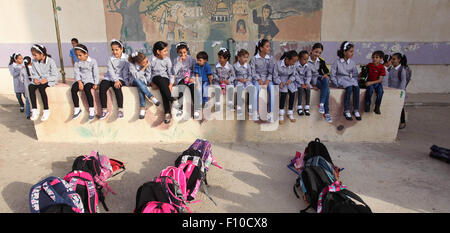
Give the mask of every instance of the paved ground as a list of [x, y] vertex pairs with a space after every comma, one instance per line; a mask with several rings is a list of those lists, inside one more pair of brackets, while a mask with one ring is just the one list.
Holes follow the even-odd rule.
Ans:
[[[336, 165], [345, 168], [341, 176], [344, 183], [352, 190], [360, 195], [370, 206], [374, 212], [450, 212], [450, 165], [428, 157], [429, 149], [433, 144], [450, 148], [450, 121], [450, 99], [448, 94], [435, 98], [431, 95], [413, 96], [411, 103], [430, 102], [448, 103], [443, 105], [427, 104], [420, 106], [413, 105], [407, 108], [408, 114], [408, 127], [399, 133], [397, 142], [391, 144], [357, 143], [350, 144], [326, 143]], [[172, 163], [189, 144], [144, 144], [136, 145], [116, 143], [112, 144], [42, 143], [37, 142], [32, 123], [23, 118], [14, 101], [10, 97], [0, 96], [0, 134], [2, 138], [0, 145], [0, 212], [13, 213], [29, 212], [28, 201], [28, 193], [33, 184], [50, 175], [63, 177], [71, 168], [74, 158], [93, 149], [126, 162], [127, 171], [111, 180], [110, 185], [119, 194], [108, 195], [106, 201], [112, 213], [130, 213], [134, 210], [136, 190], [140, 185], [158, 175], [159, 171]], [[228, 213], [257, 212], [294, 213], [305, 207], [304, 203], [296, 198], [292, 191], [296, 176], [285, 167], [297, 150], [302, 151], [307, 143], [295, 144], [260, 144], [242, 142], [238, 144], [213, 144], [213, 151], [223, 170], [213, 167], [208, 175], [210, 185], [209, 192], [216, 200], [220, 206], [215, 207], [204, 194], [200, 193], [199, 198], [202, 202], [191, 205], [193, 212], [224, 212]]]

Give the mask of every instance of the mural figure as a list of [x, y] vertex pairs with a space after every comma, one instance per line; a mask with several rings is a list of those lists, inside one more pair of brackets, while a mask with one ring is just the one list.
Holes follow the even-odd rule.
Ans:
[[267, 4], [262, 7], [262, 17], [258, 17], [257, 11], [255, 8], [253, 11], [253, 23], [257, 24], [258, 26], [258, 39], [266, 39], [271, 40], [278, 34], [279, 30], [279, 29], [276, 25], [271, 18], [272, 11], [272, 7]]

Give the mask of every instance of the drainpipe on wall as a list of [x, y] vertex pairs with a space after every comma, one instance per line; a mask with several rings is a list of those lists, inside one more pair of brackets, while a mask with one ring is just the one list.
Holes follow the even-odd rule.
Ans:
[[60, 64], [61, 69], [60, 71], [62, 75], [62, 79], [63, 83], [66, 83], [65, 76], [64, 66], [62, 52], [60, 36], [59, 25], [58, 21], [56, 4], [56, 0], [52, 0], [54, 17], [55, 23], [56, 32], [58, 47], [59, 52]]

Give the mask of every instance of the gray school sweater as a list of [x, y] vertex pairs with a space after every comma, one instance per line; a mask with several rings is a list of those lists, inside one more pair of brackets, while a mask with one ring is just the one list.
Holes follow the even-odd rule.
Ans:
[[252, 75], [253, 77], [253, 81], [257, 81], [261, 79], [264, 83], [266, 80], [273, 81], [273, 71], [275, 64], [275, 63], [272, 56], [268, 55], [267, 55], [263, 58], [258, 54], [256, 55], [252, 58], [250, 63]]
[[398, 73], [401, 67], [401, 65], [400, 65], [396, 67], [391, 67], [389, 73], [389, 78], [388, 85], [389, 87], [398, 89], [405, 90], [406, 88], [406, 84], [407, 80], [406, 75], [406, 71], [403, 70], [401, 74], [401, 77], [399, 77]]
[[48, 81], [48, 86], [52, 86], [56, 85], [57, 82], [59, 77], [58, 76], [58, 72], [57, 67], [55, 61], [51, 58], [47, 56], [44, 61], [38, 61], [33, 59], [32, 64], [32, 68], [30, 72], [31, 74], [32, 82], [29, 84], [35, 85], [34, 82], [35, 79], [40, 80], [44, 79], [45, 77]]
[[20, 64], [13, 63], [8, 67], [11, 75], [13, 76], [14, 90], [15, 93], [25, 93], [25, 87], [23, 74], [23, 70], [25, 70], [25, 67], [22, 65], [18, 65]]
[[188, 55], [186, 60], [180, 62], [178, 57], [174, 60], [173, 73], [175, 76], [175, 84], [177, 84], [182, 80], [184, 80], [186, 74], [188, 74], [189, 78], [191, 78], [195, 77], [194, 74], [194, 68], [196, 63], [196, 59], [189, 55]]
[[[243, 65], [242, 65], [238, 62], [236, 62], [233, 66], [235, 73], [236, 80], [235, 81], [235, 86], [242, 86], [246, 87], [250, 85], [252, 85], [253, 77], [252, 79], [251, 66], [246, 63]], [[241, 82], [237, 80], [240, 79], [248, 79], [248, 81], [244, 83]]]
[[132, 84], [134, 80], [139, 80], [143, 82], [143, 83], [147, 85], [151, 83], [152, 77], [150, 63], [145, 70], [142, 70], [143, 67], [142, 67], [137, 64], [130, 63], [129, 65], [130, 79], [129, 77], [130, 84]]
[[223, 68], [220, 63], [217, 63], [213, 72], [213, 85], [218, 85], [220, 84], [219, 81], [223, 81], [228, 80], [229, 82], [228, 86], [229, 85], [234, 85], [235, 77], [235, 73], [232, 65], [228, 64], [230, 63], [228, 61]]
[[75, 81], [79, 81], [81, 80], [83, 84], [91, 83], [97, 85], [99, 84], [100, 80], [98, 65], [96, 60], [90, 57], [85, 61], [79, 61], [75, 63], [74, 68], [74, 73]]
[[[284, 83], [283, 88], [280, 88], [280, 92], [284, 93], [288, 92], [288, 90], [291, 92], [296, 92], [297, 90], [297, 84], [295, 83], [297, 75], [296, 73], [296, 69], [295, 65], [291, 66], [286, 66], [285, 64], [285, 60], [283, 59], [275, 64], [275, 67], [273, 73], [273, 83], [278, 85], [283, 82]], [[289, 80], [293, 81], [287, 86], [285, 85], [288, 80]]]
[[169, 79], [170, 83], [173, 84], [175, 83], [175, 77], [173, 73], [172, 64], [171, 60], [167, 57], [163, 59], [160, 59], [154, 56], [153, 55], [150, 59], [150, 63], [151, 68], [152, 78], [156, 76], [160, 76]]
[[308, 62], [306, 64], [302, 66], [298, 61], [295, 66], [296, 68], [296, 80], [297, 88], [301, 88], [301, 85], [307, 84], [312, 88], [311, 84], [312, 78], [312, 72], [311, 67]]
[[358, 86], [358, 75], [359, 75], [357, 67], [355, 62], [351, 59], [349, 59], [346, 61], [343, 59], [338, 59], [333, 65], [331, 71], [331, 81], [338, 87], [346, 88], [350, 86]]
[[123, 53], [120, 59], [113, 56], [108, 60], [107, 65], [107, 71], [105, 74], [103, 79], [106, 80], [114, 82], [121, 80], [125, 82], [128, 85], [129, 68], [128, 55], [124, 53]]

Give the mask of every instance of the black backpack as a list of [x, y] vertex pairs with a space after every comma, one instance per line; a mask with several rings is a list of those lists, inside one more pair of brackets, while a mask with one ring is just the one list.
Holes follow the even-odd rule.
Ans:
[[[151, 181], [144, 184], [138, 188], [136, 198], [136, 205], [134, 213], [156, 213], [160, 212], [171, 213], [178, 213], [179, 209], [174, 206], [170, 204], [171, 202], [170, 198], [168, 193], [167, 193], [165, 180], [161, 180], [161, 182]], [[152, 204], [157, 204], [152, 209], [148, 206]], [[167, 205], [171, 208], [162, 208]]]
[[319, 138], [314, 139], [316, 140], [310, 142], [305, 150], [304, 154], [304, 161], [305, 165], [306, 163], [309, 159], [314, 157], [319, 156], [323, 157], [326, 161], [333, 165], [333, 163], [329, 153], [326, 147], [323, 143], [321, 143]]
[[[343, 189], [337, 192], [328, 192], [324, 194], [322, 201], [322, 213], [372, 213], [370, 208], [359, 196], [347, 189]], [[362, 204], [357, 204], [352, 200], [356, 200]]]
[[448, 163], [450, 163], [450, 150], [442, 147], [436, 146], [438, 145], [434, 145], [429, 149], [431, 149], [430, 156], [430, 157], [444, 161]]

